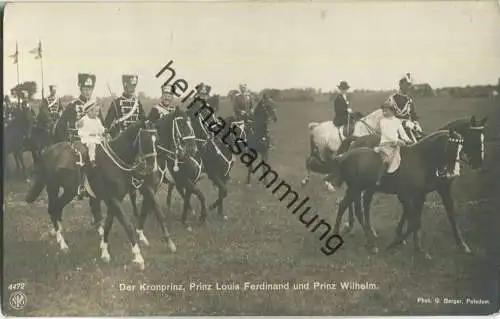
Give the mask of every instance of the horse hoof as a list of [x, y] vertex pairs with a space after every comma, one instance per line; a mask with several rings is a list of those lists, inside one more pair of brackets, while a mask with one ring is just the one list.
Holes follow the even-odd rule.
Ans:
[[191, 226], [187, 226], [186, 229], [188, 232], [192, 232], [192, 230]]
[[66, 244], [66, 246], [62, 246], [61, 249], [61, 251], [65, 254], [69, 253], [69, 248]]
[[308, 183], [308, 180], [307, 179], [303, 179], [301, 182], [301, 185], [304, 186]]
[[370, 253], [375, 254], [376, 254], [380, 251], [379, 250], [377, 246], [373, 246], [369, 247], [369, 249]]
[[402, 242], [402, 245], [406, 245], [407, 243], [406, 239], [405, 241], [404, 239]]
[[102, 254], [101, 256], [101, 260], [106, 263], [109, 263], [110, 261], [110, 255], [108, 254]]
[[196, 211], [193, 209], [192, 208], [191, 213], [194, 217], [196, 215]]
[[133, 262], [140, 270], [144, 270], [145, 268], [145, 263], [143, 258], [141, 257], [143, 256], [138, 256], [134, 258]]
[[104, 233], [104, 228], [101, 226], [99, 226], [97, 231], [100, 237], [103, 237]]
[[145, 245], [145, 246], [149, 246], [149, 242], [145, 235], [144, 234], [142, 230], [138, 230], [135, 232], [137, 232], [139, 239], [139, 241]]
[[459, 247], [459, 251], [465, 254], [471, 254], [472, 252], [472, 251], [468, 246], [468, 245], [464, 243], [464, 244]]
[[168, 246], [171, 252], [175, 253], [177, 249], [176, 250], [176, 246], [174, 242], [170, 240], [169, 239]]
[[222, 218], [225, 222], [226, 221], [228, 220], [228, 217], [225, 215], [223, 215]]

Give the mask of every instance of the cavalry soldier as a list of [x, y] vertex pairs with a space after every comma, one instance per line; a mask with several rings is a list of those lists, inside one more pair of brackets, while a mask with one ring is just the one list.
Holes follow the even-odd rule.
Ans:
[[162, 93], [160, 103], [155, 104], [148, 115], [147, 120], [154, 122], [163, 117], [169, 114], [175, 110], [175, 107], [173, 101], [174, 94], [173, 90], [174, 90], [173, 86], [168, 84], [164, 84], [161, 88]]
[[64, 109], [60, 100], [56, 95], [56, 85], [49, 85], [50, 94], [47, 98], [43, 100], [39, 110], [38, 119], [37, 117], [39, 127], [44, 132], [50, 132], [52, 129], [55, 123], [61, 115]]
[[240, 91], [235, 97], [234, 104], [233, 108], [236, 119], [239, 120], [243, 119], [248, 116], [253, 112], [254, 107], [252, 97], [249, 92], [246, 84], [240, 84]]
[[349, 105], [350, 103], [347, 97], [347, 93], [350, 87], [346, 81], [341, 81], [337, 87], [340, 92], [337, 96], [334, 102], [335, 116], [333, 120], [333, 124], [337, 127], [348, 124], [350, 114], [353, 112]]
[[[64, 110], [59, 120], [58, 126], [64, 128], [66, 138], [71, 142], [79, 139], [77, 135], [77, 131], [76, 122], [80, 120], [85, 115], [84, 110], [97, 102], [91, 98], [95, 86], [96, 76], [92, 74], [80, 73], [78, 75], [78, 83], [80, 90], [80, 94], [79, 98], [70, 102]], [[102, 121], [102, 112], [99, 115]]]
[[[418, 135], [423, 135], [422, 129], [418, 121], [418, 117], [416, 113], [415, 103], [413, 98], [410, 94], [412, 86], [412, 82], [409, 72], [404, 77], [400, 79], [399, 84], [399, 91], [390, 95], [384, 103], [384, 105], [392, 106], [395, 111], [395, 116], [401, 120], [403, 120], [404, 125], [410, 132], [414, 132]], [[419, 136], [414, 137], [418, 138]]]
[[8, 95], [5, 95], [3, 102], [3, 112], [4, 126], [9, 123], [12, 119], [12, 109], [13, 107], [10, 101], [10, 99]]
[[131, 124], [139, 120], [145, 120], [146, 118], [145, 112], [141, 103], [135, 95], [135, 92], [138, 81], [138, 75], [122, 75], [122, 80], [124, 91], [122, 95], [112, 101], [104, 122], [104, 126], [109, 129], [112, 137], [116, 137], [121, 132], [127, 128]]
[[29, 139], [31, 138], [33, 128], [35, 124], [36, 115], [29, 100], [29, 95], [28, 91], [22, 91], [21, 96], [21, 101], [20, 107], [15, 110], [20, 115], [18, 115], [14, 113], [13, 115], [15, 119], [16, 116], [20, 116], [27, 122], [25, 123], [26, 127], [26, 138]]

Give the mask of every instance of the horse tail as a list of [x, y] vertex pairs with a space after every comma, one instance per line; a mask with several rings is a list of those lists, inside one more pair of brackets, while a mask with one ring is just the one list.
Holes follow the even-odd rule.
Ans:
[[38, 198], [45, 187], [46, 186], [44, 180], [44, 163], [40, 162], [36, 167], [34, 174], [34, 183], [31, 187], [27, 195], [26, 196], [25, 201], [28, 203], [32, 203]]
[[310, 130], [312, 130], [320, 124], [321, 123], [314, 122], [312, 122], [308, 124], [309, 131]]

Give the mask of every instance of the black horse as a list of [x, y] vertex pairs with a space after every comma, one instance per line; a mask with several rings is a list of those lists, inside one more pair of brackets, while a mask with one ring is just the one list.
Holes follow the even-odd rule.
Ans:
[[[219, 216], [226, 220], [227, 216], [224, 215], [223, 208], [223, 202], [228, 193], [226, 185], [229, 178], [229, 174], [234, 162], [233, 154], [229, 146], [234, 142], [234, 137], [225, 133], [230, 129], [221, 123], [220, 124], [215, 115], [216, 110], [213, 105], [206, 102], [209, 107], [205, 107], [206, 114], [202, 113], [203, 106], [198, 104], [199, 107], [191, 107], [187, 113], [193, 126], [198, 148], [203, 162], [203, 172], [207, 174], [208, 178], [218, 190], [218, 199], [207, 207], [211, 210], [217, 207]], [[170, 208], [173, 185], [170, 185], [167, 197], [167, 204]], [[228, 123], [224, 118], [223, 123]], [[224, 140], [225, 137], [231, 138]]]
[[[11, 119], [4, 126], [4, 162], [8, 155], [12, 154], [16, 164], [18, 173], [22, 175], [23, 179], [27, 179], [28, 177], [23, 157], [24, 151], [32, 151], [32, 146], [30, 142], [30, 136], [31, 138], [35, 119], [34, 115], [31, 109], [21, 106], [11, 108], [10, 113]], [[36, 157], [35, 152], [33, 154], [34, 160]]]
[[[387, 248], [391, 248], [403, 242], [410, 234], [414, 234], [414, 247], [415, 253], [422, 253], [419, 234], [421, 223], [421, 214], [426, 196], [429, 192], [437, 191], [443, 200], [458, 245], [464, 252], [470, 252], [469, 248], [465, 243], [456, 225], [454, 214], [451, 192], [452, 179], [440, 176], [439, 172], [445, 169], [452, 171], [457, 169], [458, 159], [463, 143], [461, 135], [452, 130], [441, 130], [425, 137], [415, 144], [407, 147], [401, 147], [401, 162], [399, 168], [392, 174], [385, 173], [386, 168], [381, 156], [371, 147], [360, 147], [360, 140], [364, 140], [364, 146], [377, 144], [379, 137], [371, 135], [362, 137], [357, 140], [358, 146], [353, 147], [347, 152], [335, 158], [332, 166], [336, 176], [340, 177], [339, 181], [347, 184], [346, 194], [339, 205], [335, 227], [335, 232], [339, 232], [341, 219], [347, 207], [353, 203], [355, 204], [355, 213], [367, 236], [369, 245], [373, 251], [377, 250], [374, 241], [375, 235], [371, 226], [370, 217], [370, 205], [375, 192], [397, 195], [403, 206], [403, 215], [399, 223], [395, 239]], [[402, 225], [408, 219], [408, 229], [402, 234]], [[363, 197], [364, 219], [361, 212], [361, 196], [364, 191]], [[381, 185], [376, 184], [382, 174]]]
[[[479, 121], [473, 116], [469, 119], [460, 119], [452, 121], [439, 130], [444, 130], [455, 131], [461, 135], [463, 139], [463, 146], [460, 153], [460, 157], [461, 161], [467, 164], [473, 169], [478, 169], [482, 167], [484, 156], [484, 126], [487, 121], [486, 117]], [[451, 183], [454, 179], [450, 179], [450, 185], [445, 185], [443, 191], [438, 192], [442, 198], [452, 229], [456, 241], [458, 245], [463, 251], [468, 252], [467, 245], [463, 244], [463, 240], [456, 225], [454, 207], [453, 201], [450, 201], [448, 193], [451, 191], [445, 187], [451, 187]], [[349, 147], [351, 149], [362, 147], [375, 147], [379, 144], [380, 136], [374, 135], [357, 138]], [[349, 232], [353, 229], [354, 223], [354, 216], [353, 211], [356, 204], [349, 207], [349, 222], [347, 228], [343, 231]], [[396, 232], [401, 234], [405, 221], [400, 219]], [[370, 206], [371, 202], [370, 193], [367, 198], [365, 192], [363, 199], [366, 202], [364, 206]], [[370, 219], [368, 214], [367, 219], [370, 228]], [[375, 231], [371, 230], [371, 233], [376, 237]]]
[[[206, 221], [206, 201], [204, 196], [196, 184], [200, 179], [203, 169], [203, 164], [198, 152], [195, 136], [191, 123], [187, 114], [178, 107], [173, 112], [161, 118], [155, 122], [159, 137], [157, 158], [160, 172], [150, 177], [152, 179], [148, 183], [154, 184], [156, 189], [163, 183], [170, 185], [174, 185], [183, 198], [184, 204], [182, 218], [182, 222], [188, 230], [192, 230], [187, 224], [187, 213], [190, 207], [190, 199], [193, 193], [198, 197], [201, 205], [201, 211], [200, 222]], [[142, 212], [138, 221], [138, 232], [143, 234], [143, 229], [146, 217], [148, 213], [147, 208], [143, 206]], [[130, 195], [134, 206], [135, 196]]]
[[[246, 143], [242, 143], [236, 140], [236, 143], [251, 152], [256, 158], [259, 154], [262, 158], [262, 161], [266, 162], [268, 161], [270, 145], [269, 120], [271, 119], [276, 123], [278, 119], [275, 110], [267, 103], [261, 103], [256, 106], [251, 115], [245, 114], [243, 115], [243, 119], [238, 121], [235, 117], [229, 117], [227, 120], [230, 125], [235, 128], [236, 135], [242, 138]], [[251, 175], [254, 169], [251, 165], [247, 165], [247, 177], [246, 184], [250, 184]]]
[[[105, 201], [108, 211], [101, 240], [101, 259], [109, 263], [108, 238], [115, 216], [125, 229], [130, 241], [134, 258], [133, 262], [144, 268], [144, 260], [137, 242], [137, 238], [132, 225], [122, 208], [121, 202], [129, 190], [132, 176], [147, 176], [156, 168], [156, 145], [157, 133], [148, 122], [138, 121], [111, 141], [104, 141], [96, 150], [96, 167], [84, 167], [88, 179], [87, 188], [91, 195], [90, 204], [94, 219], [97, 223], [101, 224], [102, 218], [100, 214], [99, 204], [101, 200]], [[45, 187], [47, 188], [48, 198], [48, 210], [53, 226], [53, 231], [62, 251], [67, 251], [68, 247], [61, 233], [62, 213], [64, 208], [76, 196], [78, 187], [81, 181], [81, 173], [82, 167], [76, 162], [81, 158], [73, 145], [67, 142], [60, 142], [49, 147], [43, 152], [41, 161], [36, 170], [35, 181], [26, 197], [28, 203], [33, 203]], [[62, 187], [63, 193], [59, 197], [59, 192]]]

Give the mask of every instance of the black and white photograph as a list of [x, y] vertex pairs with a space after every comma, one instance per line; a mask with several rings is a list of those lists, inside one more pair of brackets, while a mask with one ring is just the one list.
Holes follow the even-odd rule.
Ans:
[[3, 116], [2, 313], [6, 316], [28, 317], [151, 316], [386, 316], [497, 315], [500, 307], [500, 204], [500, 1], [352, 1], [309, 1], [11, 2], [3, 4]]

